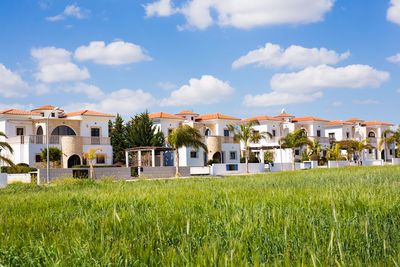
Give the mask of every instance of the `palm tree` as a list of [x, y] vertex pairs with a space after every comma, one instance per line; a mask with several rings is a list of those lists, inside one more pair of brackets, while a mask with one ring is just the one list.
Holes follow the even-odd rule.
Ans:
[[310, 139], [308, 139], [306, 132], [304, 129], [297, 129], [299, 130], [295, 130], [293, 133], [289, 133], [284, 137], [280, 138], [282, 148], [290, 148], [292, 151], [293, 160], [292, 164], [292, 168], [294, 171], [295, 167], [295, 149], [299, 147], [301, 147], [305, 145], [309, 145], [311, 143]]
[[341, 159], [341, 154], [340, 145], [337, 143], [331, 147], [328, 151], [327, 154], [327, 158], [329, 158], [331, 160], [337, 161]]
[[[13, 152], [13, 148], [5, 141], [0, 141], [0, 152], [2, 149], [7, 150], [12, 154]], [[11, 159], [8, 158], [4, 156], [0, 155], [0, 161], [2, 161], [6, 163], [11, 166], [14, 166], [14, 164]], [[5, 139], [9, 138], [2, 132], [0, 132], [0, 137], [4, 137]], [[0, 171], [1, 173], [1, 168]]]
[[176, 167], [176, 176], [179, 176], [179, 148], [184, 147], [192, 147], [197, 149], [201, 147], [207, 152], [207, 147], [202, 141], [202, 136], [199, 130], [185, 124], [186, 125], [181, 125], [172, 131], [168, 136], [168, 142], [171, 147], [174, 151]]
[[95, 148], [97, 149], [91, 148], [89, 149], [88, 153], [84, 153], [83, 156], [83, 157], [87, 159], [89, 163], [91, 175], [92, 179], [97, 180], [97, 179], [93, 165], [93, 161], [95, 158], [97, 152], [102, 151], [102, 150], [101, 146], [100, 148]]
[[233, 133], [233, 135], [234, 141], [239, 142], [243, 142], [245, 150], [245, 155], [246, 173], [248, 173], [249, 150], [249, 143], [258, 143], [261, 139], [265, 139], [267, 134], [270, 138], [272, 138], [272, 134], [268, 132], [261, 132], [254, 130], [253, 126], [258, 125], [259, 125], [259, 123], [256, 119], [245, 124], [237, 125], [228, 125], [227, 127], [229, 131]]
[[369, 139], [365, 139], [360, 141], [354, 140], [353, 139], [353, 144], [355, 152], [356, 152], [358, 157], [358, 161], [357, 164], [360, 165], [360, 161], [362, 160], [362, 151], [365, 149], [371, 149], [374, 147], [368, 143], [370, 143], [370, 141]]
[[400, 157], [400, 125], [399, 125], [396, 131], [391, 130], [387, 130], [383, 132], [383, 137], [380, 142], [379, 145], [380, 148], [384, 143], [385, 147], [387, 145], [396, 144], [397, 152], [395, 156], [396, 158]]
[[307, 144], [308, 145], [309, 153], [309, 157], [312, 159], [310, 160], [315, 160], [319, 161], [321, 153], [322, 147], [322, 146], [318, 140], [316, 140]]

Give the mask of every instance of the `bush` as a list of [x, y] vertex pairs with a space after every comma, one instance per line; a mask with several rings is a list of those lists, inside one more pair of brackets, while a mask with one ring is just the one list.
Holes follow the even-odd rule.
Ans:
[[207, 165], [218, 164], [220, 163], [220, 161], [215, 159], [211, 159], [207, 161]]
[[11, 166], [2, 166], [1, 168], [1, 172], [4, 173], [12, 174], [21, 173], [27, 173], [35, 171], [37, 171], [37, 169], [36, 168], [32, 168], [28, 166], [18, 164], [13, 167]]
[[274, 161], [274, 152], [272, 151], [265, 151], [264, 154], [264, 163], [266, 164], [273, 163]]
[[301, 159], [295, 159], [294, 161], [295, 163], [299, 163], [302, 162]]

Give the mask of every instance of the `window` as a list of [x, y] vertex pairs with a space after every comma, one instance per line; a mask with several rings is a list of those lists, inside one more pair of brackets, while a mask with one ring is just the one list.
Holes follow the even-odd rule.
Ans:
[[98, 137], [100, 136], [100, 128], [91, 128], [91, 134], [92, 138], [93, 136]]
[[375, 133], [371, 131], [370, 133], [369, 131], [368, 137], [371, 138], [375, 138]]
[[317, 137], [321, 137], [321, 130], [317, 130]]
[[211, 130], [210, 129], [206, 129], [205, 134], [206, 136], [210, 136], [211, 134]]
[[224, 129], [224, 136], [229, 136], [230, 134], [230, 133], [228, 129]]
[[349, 139], [350, 137], [350, 133], [348, 132], [346, 132], [346, 138]]
[[393, 150], [391, 149], [389, 151], [391, 156], [392, 154], [393, 156]]
[[41, 154], [36, 154], [35, 157], [35, 162], [38, 163], [42, 162]]
[[55, 112], [51, 113], [51, 117], [55, 118], [53, 117], [55, 117], [55, 113], [53, 113]]
[[371, 149], [369, 149], [369, 154], [372, 154], [373, 152], [373, 150]]
[[73, 129], [68, 126], [64, 125], [60, 125], [62, 126], [58, 126], [52, 131], [51, 135], [55, 135], [68, 136], [75, 136], [76, 134]]
[[194, 119], [194, 117], [191, 117], [192, 122]]
[[298, 156], [300, 155], [300, 150], [295, 150], [295, 155]]
[[24, 128], [22, 127], [17, 127], [16, 130], [16, 135], [19, 136], [23, 136], [24, 134]]
[[96, 164], [105, 164], [105, 155], [96, 155]]
[[197, 158], [198, 156], [198, 152], [196, 151], [191, 151], [190, 154], [190, 158]]
[[276, 130], [272, 130], [272, 136], [275, 137], [276, 135]]
[[238, 164], [227, 164], [226, 166], [226, 170], [229, 171], [237, 171], [238, 169]]
[[335, 133], [329, 133], [329, 139], [330, 139], [334, 140], [335, 138]]
[[236, 160], [236, 152], [235, 151], [231, 151], [230, 154], [230, 160]]

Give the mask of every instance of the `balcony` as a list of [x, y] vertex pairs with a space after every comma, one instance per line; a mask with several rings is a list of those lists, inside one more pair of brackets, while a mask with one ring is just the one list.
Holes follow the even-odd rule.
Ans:
[[[81, 142], [83, 146], [84, 145], [109, 145], [111, 144], [110, 139], [109, 137], [93, 137], [71, 136], [62, 136], [52, 135], [54, 136], [50, 136], [49, 144], [52, 145], [58, 145], [62, 144], [62, 138], [65, 137], [72, 138], [76, 140], [76, 142]], [[43, 144], [43, 145], [47, 144], [47, 136], [41, 135], [34, 135], [30, 136], [20, 136], [10, 137], [6, 140], [10, 144]]]
[[322, 144], [327, 144], [331, 143], [335, 141], [335, 138], [325, 137], [311, 136], [307, 137], [312, 141], [317, 141]]

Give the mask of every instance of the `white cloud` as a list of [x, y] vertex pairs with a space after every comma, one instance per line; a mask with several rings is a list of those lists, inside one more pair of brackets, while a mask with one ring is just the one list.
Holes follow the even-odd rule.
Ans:
[[[221, 27], [228, 26], [245, 29], [249, 29], [254, 27], [281, 24], [300, 24], [311, 23], [323, 20], [325, 13], [329, 12], [336, 0], [266, 0], [262, 1], [258, 0], [186, 0], [181, 7], [174, 10], [170, 1], [164, 0], [160, 0], [145, 6], [146, 16], [168, 16], [177, 13], [181, 13], [186, 17], [187, 25], [180, 27], [181, 29], [194, 27], [200, 29], [204, 29], [216, 23]], [[216, 15], [211, 16], [211, 12], [215, 12]]]
[[33, 109], [33, 105], [32, 104], [26, 105], [19, 104], [15, 103], [14, 104], [6, 103], [0, 103], [0, 111], [11, 109], [27, 110], [31, 110]]
[[141, 90], [120, 89], [104, 96], [99, 102], [93, 103], [73, 103], [68, 106], [68, 110], [78, 110], [87, 109], [114, 114], [119, 113], [126, 116], [130, 115], [131, 116], [138, 112], [142, 112], [149, 108], [157, 103], [157, 101], [152, 95]]
[[294, 104], [312, 102], [321, 97], [322, 97], [322, 92], [318, 92], [311, 94], [295, 94], [282, 92], [278, 92], [272, 91], [274, 92], [264, 94], [254, 95], [246, 95], [244, 98], [243, 105], [249, 107], [264, 107], [282, 105]]
[[394, 63], [399, 63], [400, 61], [400, 53], [396, 54], [396, 55], [386, 58], [387, 61]]
[[394, 23], [399, 24], [400, 24], [400, 0], [391, 0], [390, 2], [390, 6], [387, 11], [387, 20], [388, 20]]
[[348, 52], [340, 54], [333, 50], [329, 50], [325, 48], [306, 48], [295, 45], [290, 46], [286, 50], [275, 44], [270, 43], [266, 43], [265, 47], [250, 51], [245, 55], [234, 61], [232, 65], [233, 68], [239, 68], [249, 64], [257, 64], [258, 66], [271, 67], [280, 67], [287, 66], [290, 68], [302, 68], [310, 66], [315, 66], [323, 64], [335, 64], [349, 57], [350, 53]]
[[365, 88], [369, 87], [376, 88], [389, 79], [390, 74], [386, 72], [376, 70], [367, 65], [351, 65], [339, 68], [335, 68], [324, 65], [314, 67], [309, 67], [298, 72], [291, 73], [275, 74], [272, 78], [270, 84], [273, 92], [260, 95], [246, 95], [243, 102], [244, 106], [269, 106], [291, 104], [311, 102], [322, 96], [322, 91], [331, 88]]
[[89, 17], [90, 13], [90, 10], [86, 9], [82, 9], [78, 6], [74, 4], [73, 4], [65, 7], [64, 11], [60, 14], [55, 16], [45, 18], [47, 19], [45, 20], [52, 21], [57, 21], [66, 19], [68, 17], [74, 17], [78, 19], [83, 19]]
[[272, 89], [276, 91], [283, 92], [300, 93], [298, 92], [306, 93], [329, 88], [360, 88], [369, 87], [374, 88], [378, 87], [389, 79], [390, 75], [389, 72], [379, 71], [367, 65], [350, 65], [345, 67], [335, 68], [325, 65], [321, 65], [316, 67], [309, 67], [298, 72], [291, 73], [275, 74], [272, 78], [270, 84]]
[[50, 87], [46, 84], [38, 84], [34, 86], [34, 89], [37, 95], [44, 95], [50, 93], [51, 91]]
[[156, 16], [163, 17], [169, 16], [175, 13], [176, 13], [177, 10], [173, 8], [172, 4], [170, 0], [158, 0], [160, 1], [144, 5], [143, 6], [145, 9], [146, 17]]
[[90, 85], [85, 83], [80, 82], [72, 86], [68, 86], [63, 88], [65, 92], [83, 93], [86, 94], [89, 99], [98, 100], [100, 100], [104, 98], [105, 96], [104, 92], [98, 87], [94, 85]]
[[368, 99], [366, 100], [353, 100], [353, 103], [358, 104], [364, 105], [375, 104], [379, 104], [380, 102], [376, 100]]
[[0, 95], [7, 98], [16, 97], [20, 98], [21, 97], [26, 97], [27, 90], [29, 90], [27, 83], [23, 81], [21, 77], [17, 74], [8, 69], [2, 64], [0, 62]]
[[106, 46], [104, 41], [94, 41], [94, 42], [90, 42], [89, 46], [81, 46], [76, 49], [74, 56], [77, 60], [81, 61], [88, 60], [92, 60], [96, 63], [100, 64], [113, 65], [117, 65], [128, 64], [136, 62], [152, 60], [141, 47], [132, 43], [120, 41], [116, 41], [111, 43]]
[[168, 82], [158, 82], [157, 85], [164, 90], [167, 91], [177, 88], [177, 85], [176, 85], [172, 83], [167, 81]]
[[340, 101], [336, 101], [332, 103], [332, 106], [337, 107], [341, 106], [344, 104]]
[[169, 97], [162, 100], [161, 103], [162, 106], [182, 106], [186, 105], [207, 104], [213, 104], [218, 103], [222, 101], [230, 96], [234, 93], [234, 89], [230, 86], [228, 82], [222, 81], [210, 75], [204, 75], [199, 79], [193, 78], [189, 80], [189, 85], [185, 85], [174, 91], [173, 91]]
[[42, 48], [35, 48], [31, 49], [31, 54], [34, 59], [36, 59], [39, 67], [39, 72], [35, 74], [36, 78], [41, 81], [47, 83], [84, 80], [90, 78], [90, 74], [86, 68], [81, 69], [75, 64], [71, 62], [71, 52], [64, 49], [52, 47], [46, 47]]

